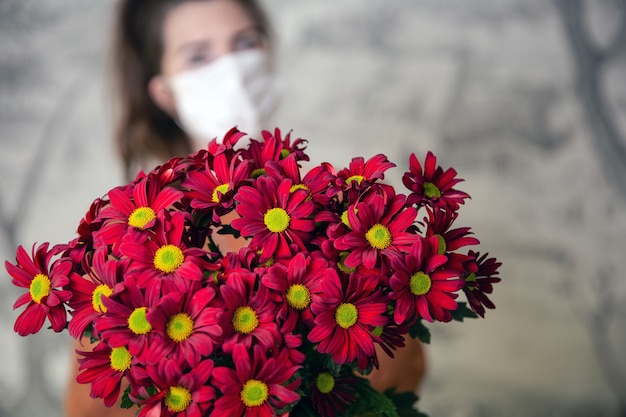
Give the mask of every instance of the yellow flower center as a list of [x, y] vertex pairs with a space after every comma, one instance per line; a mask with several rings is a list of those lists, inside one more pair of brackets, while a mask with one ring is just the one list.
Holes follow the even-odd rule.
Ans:
[[437, 186], [435, 184], [428, 182], [424, 182], [424, 193], [427, 198], [431, 198], [436, 197], [438, 198], [441, 197], [441, 193]]
[[251, 307], [247, 306], [243, 306], [236, 309], [232, 319], [233, 326], [236, 331], [242, 334], [247, 334], [253, 331], [257, 328], [259, 323], [257, 315], [255, 311]]
[[340, 252], [339, 257], [337, 264], [337, 267], [343, 272], [348, 274], [353, 272], [357, 270], [357, 268], [356, 267], [350, 268], [346, 267], [344, 262], [347, 257], [349, 254], [349, 252]]
[[289, 227], [290, 221], [290, 217], [284, 209], [280, 208], [272, 208], [267, 211], [264, 216], [264, 223], [270, 231], [276, 233], [280, 233], [284, 231]]
[[317, 375], [316, 382], [316, 386], [319, 391], [324, 394], [328, 394], [334, 389], [335, 383], [335, 379], [329, 372], [323, 372]]
[[267, 399], [269, 390], [266, 384], [260, 380], [250, 379], [243, 386], [240, 395], [242, 402], [248, 407], [254, 407], [262, 405]]
[[282, 149], [280, 152], [280, 158], [283, 159], [287, 157], [290, 153], [289, 149]]
[[173, 386], [169, 388], [169, 389], [164, 401], [166, 406], [170, 412], [174, 413], [178, 413], [182, 412], [187, 409], [190, 404], [192, 400], [192, 396], [188, 389], [184, 387], [180, 386]]
[[152, 329], [152, 325], [148, 321], [146, 317], [147, 307], [137, 307], [131, 314], [128, 319], [128, 326], [131, 331], [135, 334], [139, 335], [143, 335], [149, 333]]
[[171, 317], [168, 321], [166, 328], [166, 333], [172, 340], [176, 342], [180, 342], [185, 340], [192, 334], [194, 326], [194, 322], [188, 314], [184, 313], [177, 313]]
[[382, 334], [384, 330], [384, 327], [382, 326], [375, 326], [371, 333], [375, 336], [380, 337]]
[[469, 273], [465, 278], [465, 283], [471, 283], [465, 287], [472, 291], [476, 289], [477, 287], [475, 283], [477, 282], [477, 278], [475, 273]]
[[310, 192], [309, 188], [306, 185], [302, 184], [293, 184], [290, 189], [290, 193], [292, 193], [296, 191], [297, 190], [305, 190]]
[[156, 268], [161, 271], [165, 273], [169, 273], [173, 272], [183, 264], [185, 258], [183, 253], [181, 249], [177, 246], [169, 244], [161, 247], [155, 252], [153, 263]]
[[429, 276], [423, 272], [419, 271], [411, 276], [409, 284], [410, 292], [414, 295], [419, 296], [428, 293], [431, 287], [431, 280]]
[[383, 250], [390, 246], [392, 241], [391, 236], [389, 229], [385, 226], [381, 224], [376, 224], [367, 231], [365, 235], [366, 239], [372, 247], [379, 250]]
[[43, 298], [47, 297], [49, 295], [51, 286], [51, 282], [48, 276], [43, 274], [38, 274], [34, 276], [32, 281], [31, 281], [29, 290], [32, 300], [36, 303], [40, 304]]
[[112, 294], [113, 290], [109, 286], [105, 284], [99, 284], [94, 290], [92, 294], [92, 306], [95, 311], [99, 313], [105, 313], [107, 310], [106, 306], [102, 302], [102, 297], [108, 297]]
[[148, 223], [156, 217], [156, 215], [153, 209], [149, 207], [137, 207], [131, 214], [128, 219], [128, 224], [133, 227], [143, 229], [146, 225]]
[[119, 372], [123, 372], [129, 369], [131, 365], [131, 361], [132, 357], [127, 348], [125, 347], [117, 347], [112, 349], [109, 357], [110, 361], [110, 367], [115, 370]]
[[345, 182], [347, 186], [348, 185], [352, 182], [356, 182], [359, 186], [361, 183], [365, 178], [364, 176], [358, 175], [355, 175], [348, 177]]
[[355, 305], [351, 303], [343, 303], [338, 306], [335, 315], [335, 319], [338, 325], [343, 328], [347, 329], [353, 326], [357, 322], [358, 316], [358, 311]]
[[257, 168], [252, 171], [250, 175], [251, 175], [251, 178], [255, 179], [261, 176], [266, 174], [266, 172], [264, 168]]
[[309, 289], [305, 286], [301, 284], [292, 284], [288, 289], [286, 294], [286, 298], [289, 305], [293, 308], [298, 310], [302, 310], [309, 306], [311, 301], [311, 297]]
[[220, 199], [220, 195], [221, 195], [225, 194], [228, 190], [229, 189], [229, 185], [230, 184], [226, 183], [218, 186], [213, 190], [212, 196], [212, 200], [214, 203], [218, 203]]
[[439, 234], [434, 235], [437, 237], [438, 241], [438, 254], [445, 254], [445, 253], [447, 249], [447, 245], [445, 239]]
[[[345, 210], [341, 215], [341, 219], [342, 223], [350, 229], [352, 229], [352, 228], [349, 222], [348, 215], [348, 210]], [[358, 213], [356, 206], [354, 206], [354, 212], [355, 214]]]

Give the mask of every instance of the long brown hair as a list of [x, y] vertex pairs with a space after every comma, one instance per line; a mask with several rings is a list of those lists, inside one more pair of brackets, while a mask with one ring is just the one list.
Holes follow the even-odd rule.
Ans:
[[[148, 85], [152, 77], [160, 73], [160, 65], [163, 51], [162, 28], [163, 20], [170, 9], [185, 2], [202, 0], [121, 0], [116, 11], [111, 62], [114, 87], [114, 93], [117, 99], [115, 111], [116, 124], [115, 143], [118, 153], [121, 158], [126, 178], [132, 178], [138, 169], [156, 161], [162, 162], [174, 156], [188, 154], [191, 150], [190, 139], [172, 118], [154, 103], [148, 94]], [[269, 40], [271, 36], [268, 18], [256, 0], [232, 0], [238, 2], [254, 21], [259, 31]]]

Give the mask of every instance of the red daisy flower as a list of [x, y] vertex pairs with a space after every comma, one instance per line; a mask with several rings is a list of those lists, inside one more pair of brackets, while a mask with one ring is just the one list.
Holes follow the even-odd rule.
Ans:
[[285, 179], [279, 183], [271, 177], [261, 177], [256, 181], [255, 186], [245, 186], [241, 187], [235, 199], [239, 203], [236, 208], [237, 213], [242, 217], [232, 220], [232, 227], [240, 231], [243, 236], [252, 238], [248, 245], [254, 249], [262, 251], [262, 262], [272, 257], [287, 258], [293, 254], [290, 245], [294, 244], [297, 250], [306, 250], [305, 244], [310, 238], [315, 225], [311, 216], [314, 209], [313, 202], [307, 198], [309, 193], [303, 190], [297, 189], [292, 192], [292, 181]]
[[157, 292], [144, 294], [139, 288], [133, 276], [127, 276], [124, 282], [117, 284], [111, 296], [100, 298], [107, 312], [94, 320], [94, 329], [101, 339], [113, 347], [127, 346], [133, 356], [141, 356], [146, 348], [154, 337], [153, 328], [147, 317], [151, 309], [157, 305], [160, 296]]
[[311, 402], [314, 408], [321, 416], [328, 417], [333, 417], [338, 414], [343, 416], [347, 409], [356, 401], [356, 391], [355, 386], [360, 380], [351, 373], [343, 373], [339, 375], [335, 375], [329, 370], [321, 370], [315, 377], [310, 387], [311, 397]]
[[282, 305], [278, 318], [285, 321], [284, 327], [291, 330], [295, 328], [297, 321], [301, 317], [304, 322], [312, 319], [310, 308], [313, 296], [319, 291], [319, 283], [329, 263], [323, 258], [313, 259], [300, 252], [289, 261], [288, 266], [279, 263], [272, 266], [262, 278], [262, 283], [282, 295], [281, 299]]
[[154, 309], [148, 314], [147, 318], [157, 332], [165, 337], [149, 346], [147, 355], [154, 357], [171, 358], [178, 362], [186, 361], [189, 366], [193, 367], [200, 362], [201, 358], [210, 356], [213, 352], [216, 341], [222, 334], [222, 329], [219, 324], [219, 319], [222, 311], [221, 304], [215, 296], [215, 290], [209, 286], [195, 291], [169, 293], [162, 298]]
[[102, 297], [107, 297], [111, 295], [116, 284], [123, 281], [123, 277], [129, 261], [124, 259], [118, 261], [113, 259], [106, 260], [108, 254], [106, 250], [99, 249], [95, 251], [91, 261], [91, 266], [86, 277], [75, 275], [71, 276], [71, 283], [70, 288], [73, 294], [72, 298], [68, 304], [73, 309], [72, 318], [69, 323], [68, 329], [71, 336], [76, 339], [80, 339], [85, 331], [93, 322], [98, 317], [106, 312], [106, 308], [102, 302]]
[[66, 309], [66, 304], [70, 299], [73, 293], [63, 288], [71, 282], [69, 277], [72, 273], [72, 263], [66, 258], [59, 259], [50, 265], [51, 259], [61, 250], [61, 246], [54, 247], [48, 251], [49, 243], [43, 243], [36, 250], [33, 244], [30, 258], [22, 246], [18, 247], [16, 253], [16, 265], [5, 260], [5, 268], [12, 277], [12, 283], [16, 286], [30, 290], [18, 298], [13, 305], [14, 310], [28, 303], [24, 310], [15, 321], [14, 330], [21, 336], [37, 333], [43, 325], [47, 317], [54, 331], [59, 332], [63, 330], [67, 324]]
[[303, 189], [309, 192], [309, 197], [319, 206], [324, 207], [329, 203], [331, 198], [328, 194], [327, 191], [335, 178], [329, 170], [327, 164], [323, 164], [315, 167], [308, 171], [302, 179], [300, 169], [297, 164], [296, 155], [290, 153], [287, 157], [277, 162], [271, 161], [266, 164], [265, 168], [268, 175], [275, 177], [279, 181], [285, 178], [292, 180], [292, 190], [299, 189]]
[[116, 403], [119, 398], [122, 379], [129, 374], [134, 360], [127, 348], [123, 346], [112, 348], [105, 343], [99, 342], [92, 351], [85, 351], [75, 350], [80, 357], [77, 361], [80, 363], [79, 372], [76, 379], [78, 383], [85, 384], [91, 384], [90, 393], [91, 397], [96, 398], [102, 398], [106, 407], [111, 407]]
[[405, 208], [405, 197], [401, 195], [396, 196], [386, 205], [382, 195], [374, 195], [369, 201], [360, 203], [347, 210], [347, 216], [351, 231], [337, 238], [334, 243], [337, 250], [351, 252], [344, 261], [345, 267], [354, 268], [362, 263], [368, 269], [374, 268], [379, 258], [384, 258], [390, 261], [395, 258], [401, 257], [401, 253], [406, 251], [413, 244], [416, 235], [407, 231], [416, 218], [417, 210], [411, 207]]
[[296, 160], [299, 161], [309, 161], [309, 156], [304, 151], [306, 148], [308, 141], [302, 138], [298, 138], [291, 142], [291, 131], [288, 132], [283, 139], [280, 129], [275, 128], [273, 135], [269, 131], [265, 130], [260, 133], [266, 141], [270, 139], [270, 137], [274, 137], [281, 146], [281, 157], [286, 158], [290, 154], [295, 154]]
[[187, 188], [186, 196], [191, 198], [191, 207], [198, 209], [218, 209], [215, 215], [218, 217], [226, 214], [233, 203], [233, 196], [240, 183], [249, 177], [250, 169], [250, 164], [246, 161], [234, 157], [229, 160], [224, 152], [214, 156], [211, 166], [207, 163], [203, 169], [196, 171], [189, 171], [187, 178], [183, 181], [182, 186]]
[[478, 252], [470, 251], [467, 254], [473, 259], [467, 267], [467, 271], [464, 275], [465, 284], [463, 289], [471, 308], [475, 313], [484, 318], [485, 312], [485, 308], [492, 309], [496, 308], [494, 304], [487, 295], [492, 293], [493, 289], [493, 284], [502, 281], [498, 274], [498, 269], [502, 264], [494, 258], [488, 258], [488, 252], [482, 255]]
[[447, 206], [454, 210], [458, 209], [459, 205], [464, 204], [464, 200], [471, 197], [466, 193], [453, 188], [456, 184], [464, 180], [456, 178], [457, 173], [455, 169], [450, 168], [444, 172], [440, 166], [437, 166], [437, 158], [429, 151], [425, 159], [425, 163], [423, 169], [415, 154], [411, 154], [409, 162], [409, 172], [405, 172], [402, 179], [405, 186], [412, 191], [408, 198], [408, 204], [415, 204], [419, 206], [428, 204], [434, 207], [441, 206]]
[[154, 366], [147, 367], [147, 372], [156, 389], [157, 393], [142, 401], [142, 406], [137, 417], [150, 417], [154, 416], [169, 417], [197, 417], [214, 414], [209, 413], [216, 395], [215, 389], [207, 383], [214, 371], [214, 364], [212, 360], [206, 358], [191, 368], [181, 368], [181, 364], [175, 360], [167, 359]]
[[252, 164], [251, 178], [258, 178], [266, 174], [265, 165], [268, 161], [278, 162], [281, 158], [282, 144], [273, 136], [271, 134], [264, 137], [262, 142], [251, 138], [248, 148], [242, 150], [244, 159], [249, 160]]
[[352, 189], [364, 190], [380, 179], [384, 179], [384, 172], [390, 168], [397, 166], [388, 160], [386, 156], [382, 154], [377, 154], [365, 162], [363, 157], [357, 157], [353, 158], [348, 167], [338, 172], [336, 179], [336, 186], [343, 190]]
[[308, 336], [308, 340], [314, 343], [319, 343], [317, 350], [321, 353], [329, 353], [337, 364], [344, 364], [349, 363], [364, 356], [371, 357], [375, 356], [374, 341], [372, 333], [373, 327], [386, 325], [388, 321], [387, 313], [387, 305], [384, 298], [379, 291], [375, 291], [378, 281], [374, 276], [365, 276], [361, 279], [349, 279], [347, 288], [344, 292], [340, 278], [335, 269], [327, 269], [324, 278], [321, 283], [321, 295], [314, 300], [311, 308], [315, 317], [315, 325], [311, 330]]
[[101, 229], [93, 235], [98, 239], [102, 239], [105, 244], [114, 246], [114, 251], [128, 230], [145, 230], [153, 226], [158, 213], [180, 200], [184, 196], [183, 192], [172, 187], [162, 187], [158, 178], [152, 175], [142, 179], [130, 189], [120, 187], [110, 190], [108, 194], [111, 204], [102, 210], [100, 215], [105, 221]]
[[261, 285], [255, 290], [257, 279], [256, 274], [249, 272], [245, 273], [233, 272], [228, 276], [225, 284], [219, 287], [221, 296], [224, 301], [225, 307], [223, 318], [224, 339], [222, 345], [222, 350], [227, 353], [232, 352], [235, 345], [242, 345], [248, 350], [255, 340], [266, 349], [270, 349], [277, 344], [281, 342], [282, 338], [278, 325], [275, 320], [279, 305], [273, 301], [269, 288]]
[[154, 233], [149, 235], [151, 239], [146, 239], [146, 235], [128, 235], [124, 242], [120, 245], [120, 253], [134, 261], [129, 267], [128, 273], [137, 277], [137, 283], [140, 288], [146, 288], [149, 292], [160, 288], [163, 293], [171, 291], [184, 291], [191, 281], [200, 281], [204, 275], [200, 266], [204, 263], [201, 258], [207, 254], [204, 250], [196, 247], [188, 247], [184, 240], [185, 226], [185, 214], [181, 212], [159, 212], [158, 221], [154, 227]]
[[439, 253], [442, 254], [455, 251], [465, 246], [472, 245], [477, 245], [481, 242], [475, 238], [468, 235], [472, 234], [469, 227], [464, 227], [455, 229], [451, 229], [452, 225], [458, 216], [459, 213], [446, 208], [435, 207], [427, 210], [428, 218], [423, 219], [426, 223], [427, 227], [425, 237], [436, 236], [439, 241]]
[[280, 411], [292, 406], [301, 398], [296, 390], [300, 383], [300, 378], [293, 379], [298, 367], [285, 365], [288, 354], [286, 350], [282, 350], [274, 357], [266, 357], [261, 346], [254, 346], [252, 357], [242, 345], [235, 345], [233, 352], [233, 358], [235, 369], [224, 367], [216, 367], [213, 372], [213, 385], [223, 394], [215, 403], [212, 417], [259, 417], [279, 415]]
[[390, 278], [391, 291], [388, 298], [396, 301], [394, 312], [394, 322], [399, 325], [411, 325], [420, 317], [430, 322], [435, 320], [444, 321], [451, 321], [450, 311], [456, 310], [457, 306], [455, 292], [461, 289], [463, 285], [463, 280], [459, 279], [459, 272], [451, 269], [446, 269], [442, 266], [447, 262], [447, 256], [438, 253], [438, 238], [433, 236], [429, 238], [419, 238], [405, 258], [394, 261], [392, 266], [395, 271]]

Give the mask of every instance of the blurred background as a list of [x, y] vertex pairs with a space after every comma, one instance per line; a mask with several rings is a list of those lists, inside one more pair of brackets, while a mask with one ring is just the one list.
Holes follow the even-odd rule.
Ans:
[[[430, 326], [433, 336], [427, 352], [431, 368], [418, 406], [432, 417], [495, 416], [626, 416], [626, 287], [623, 262], [626, 255], [626, 0], [374, 0], [312, 1], [264, 0], [278, 35], [280, 69], [289, 86], [276, 125], [310, 141], [308, 152], [315, 164], [326, 160], [342, 168], [356, 154], [367, 158], [382, 152], [399, 165], [386, 178], [397, 186], [412, 151], [422, 160], [427, 150], [433, 150], [443, 168], [454, 166], [465, 181], [459, 186], [473, 197], [462, 209], [458, 225], [470, 225], [481, 243], [479, 250], [502, 260], [501, 278], [492, 298], [498, 307], [483, 319]], [[91, 0], [0, 0], [0, 257], [14, 262], [16, 246], [48, 241], [59, 244], [69, 241], [91, 201], [122, 181], [121, 168], [112, 149], [107, 59], [113, 1]], [[13, 333], [13, 303], [18, 295], [3, 267], [0, 276], [0, 417], [62, 416], [60, 402], [67, 376], [70, 336], [47, 331], [24, 339]]]

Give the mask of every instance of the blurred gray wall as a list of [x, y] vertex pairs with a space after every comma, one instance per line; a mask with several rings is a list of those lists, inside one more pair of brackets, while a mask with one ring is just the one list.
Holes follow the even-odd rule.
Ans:
[[[624, 259], [626, 252], [626, 6], [624, 0], [472, 0], [379, 0], [311, 1], [265, 0], [277, 31], [280, 68], [289, 86], [275, 124], [309, 140], [309, 153], [316, 164], [325, 160], [343, 167], [352, 156], [385, 153], [399, 165], [387, 178], [398, 186], [411, 151], [421, 158], [431, 149], [444, 167], [454, 166], [465, 181], [460, 186], [473, 197], [462, 209], [459, 225], [470, 225], [486, 251], [502, 261], [501, 281], [492, 297], [498, 307], [482, 320], [430, 326], [434, 338], [426, 350], [431, 371], [421, 393], [420, 408], [432, 416], [619, 416], [626, 412], [626, 326]], [[112, 2], [91, 0], [0, 0], [0, 254], [13, 262], [15, 246], [47, 241], [57, 243], [69, 241], [90, 202], [121, 182], [120, 168], [112, 149], [106, 58]], [[69, 336], [45, 333], [24, 340], [13, 333], [12, 303], [19, 294], [3, 269], [0, 273], [0, 416], [62, 416], [60, 401], [67, 376]]]

